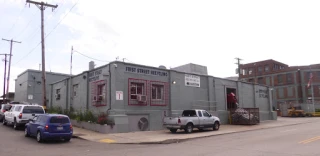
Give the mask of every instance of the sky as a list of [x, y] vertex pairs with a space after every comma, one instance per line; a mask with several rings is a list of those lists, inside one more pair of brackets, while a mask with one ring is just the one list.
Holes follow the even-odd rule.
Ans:
[[[98, 67], [118, 58], [127, 62], [157, 67], [161, 65], [171, 68], [189, 63], [193, 63], [207, 66], [209, 74], [218, 77], [236, 76], [236, 57], [243, 59], [241, 63], [247, 63], [269, 59], [273, 59], [287, 64], [291, 66], [313, 64], [319, 63], [318, 54], [320, 50], [320, 19], [319, 0], [270, 0], [266, 1], [250, 0], [231, 0], [225, 1], [207, 0], [92, 0], [48, 0], [44, 2], [58, 5], [57, 9], [48, 8], [44, 11], [45, 21], [45, 40], [46, 70], [49, 71], [69, 74], [71, 47], [76, 51], [73, 56], [73, 74], [77, 74], [88, 69], [88, 63], [93, 60]], [[41, 14], [40, 10], [33, 4], [26, 4], [26, 0], [0, 0], [0, 38], [11, 39], [22, 42], [13, 44], [13, 51], [9, 90], [14, 92], [14, 81], [20, 73], [28, 69], [34, 69], [38, 70], [41, 63]], [[9, 53], [10, 47], [9, 42], [0, 40], [0, 54]], [[4, 68], [4, 62], [0, 61], [0, 77], [3, 78]], [[0, 93], [2, 93], [3, 83], [0, 83]], [[0, 55], [2, 61], [5, 57]], [[91, 59], [80, 54], [91, 57]]]

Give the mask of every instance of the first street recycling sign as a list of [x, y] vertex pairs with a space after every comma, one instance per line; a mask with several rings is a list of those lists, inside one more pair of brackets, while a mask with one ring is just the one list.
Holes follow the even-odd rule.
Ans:
[[185, 74], [185, 86], [196, 87], [200, 87], [200, 76]]

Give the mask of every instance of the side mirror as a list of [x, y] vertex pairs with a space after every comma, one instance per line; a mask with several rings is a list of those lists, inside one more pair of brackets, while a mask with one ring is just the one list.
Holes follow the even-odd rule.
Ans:
[[211, 113], [210, 115], [209, 113], [209, 117], [212, 117]]

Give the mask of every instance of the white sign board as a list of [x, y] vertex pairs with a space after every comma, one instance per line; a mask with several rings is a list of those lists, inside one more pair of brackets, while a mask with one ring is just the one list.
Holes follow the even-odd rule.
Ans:
[[116, 91], [116, 100], [123, 100], [123, 91]]
[[200, 87], [200, 76], [185, 74], [185, 86], [196, 87]]
[[33, 95], [28, 95], [28, 99], [31, 100], [33, 99]]

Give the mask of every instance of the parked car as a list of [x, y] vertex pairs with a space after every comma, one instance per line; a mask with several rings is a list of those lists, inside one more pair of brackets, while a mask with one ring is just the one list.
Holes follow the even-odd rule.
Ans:
[[9, 110], [10, 110], [11, 106], [10, 104], [1, 104], [0, 109], [0, 121], [2, 122], [4, 118], [4, 113]]
[[220, 124], [220, 120], [217, 116], [213, 116], [205, 110], [195, 109], [192, 110], [184, 110], [181, 117], [166, 117], [165, 116], [163, 125], [173, 133], [175, 133], [178, 129], [182, 129], [186, 132], [188, 133], [192, 133], [194, 128], [199, 128], [197, 129], [202, 130], [206, 128], [211, 128], [214, 130], [219, 130]]
[[25, 126], [25, 137], [34, 136], [35, 136], [37, 141], [41, 142], [45, 140], [60, 139], [64, 139], [65, 141], [69, 141], [72, 137], [73, 132], [73, 128], [69, 118], [68, 116], [59, 114], [42, 114], [44, 115], [39, 115], [30, 120]]
[[44, 114], [45, 112], [42, 106], [36, 105], [14, 104], [16, 105], [12, 105], [11, 109], [10, 110], [5, 112], [4, 114], [5, 116], [3, 121], [3, 125], [9, 124], [13, 125], [13, 128], [16, 129], [21, 126], [23, 127], [25, 124], [29, 122], [29, 119], [31, 119], [35, 116], [37, 115]]

